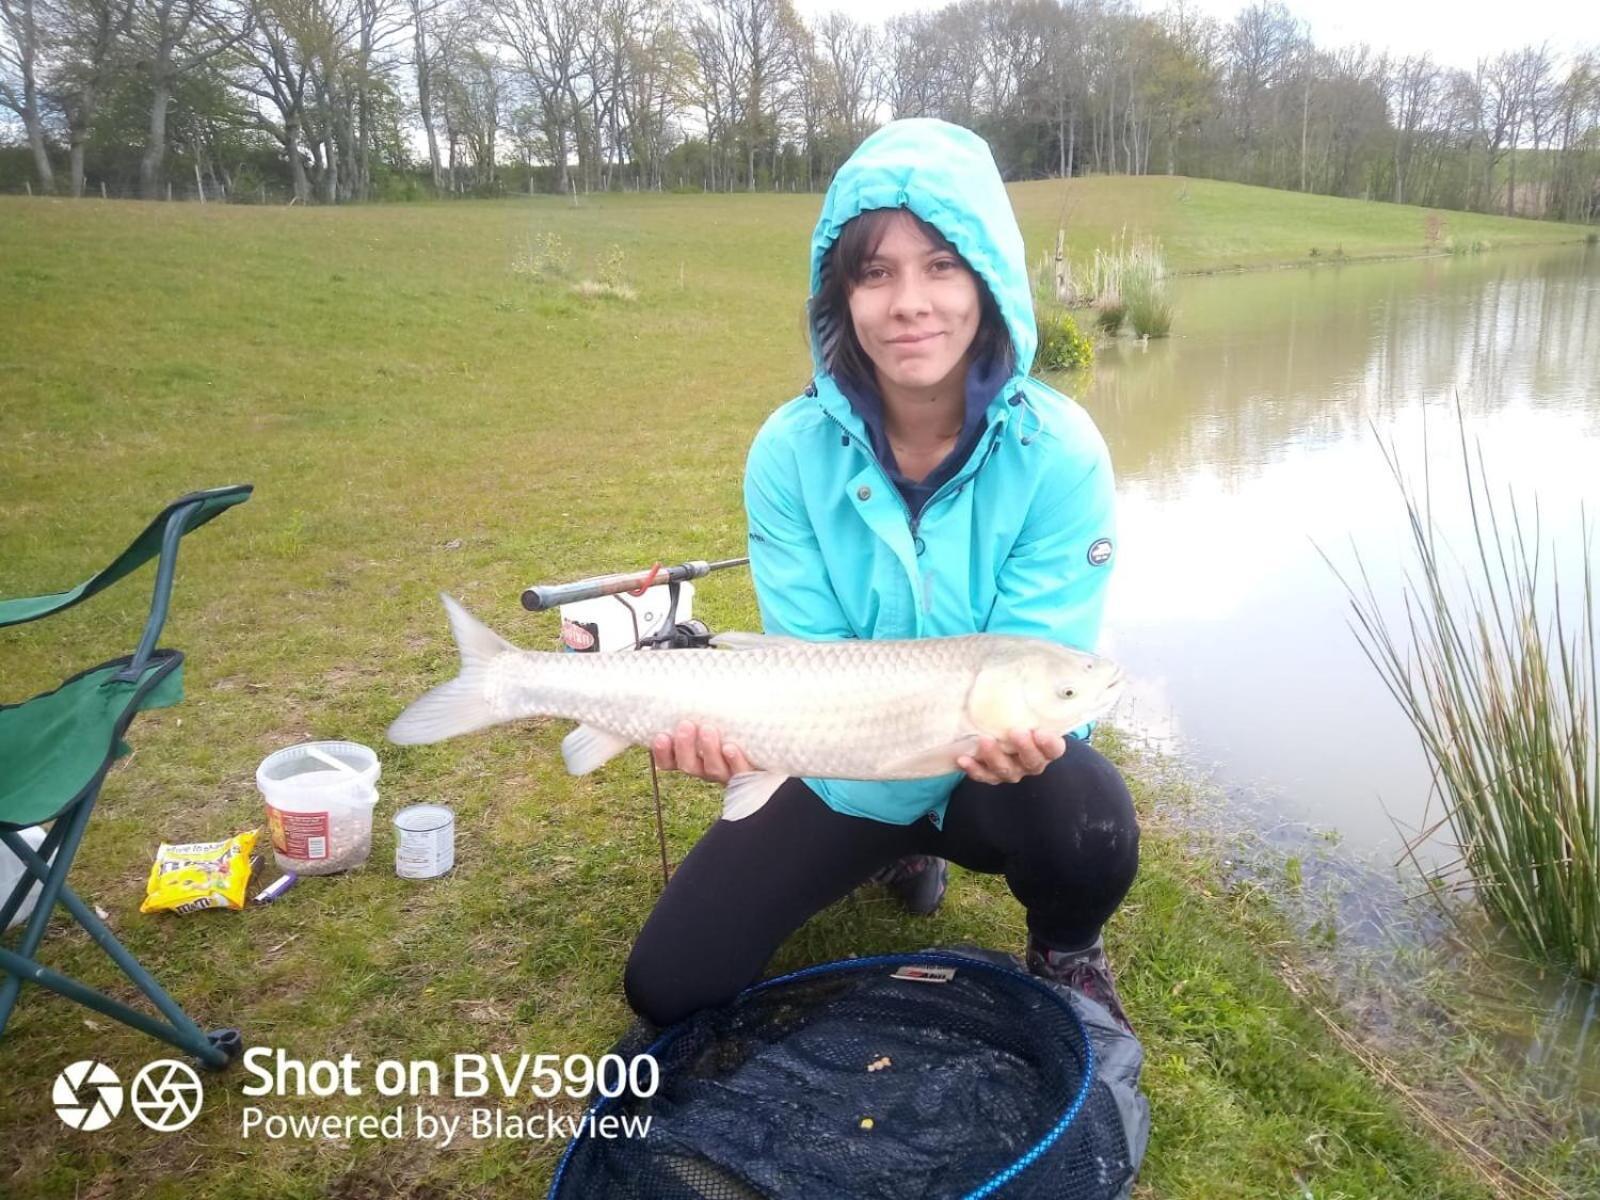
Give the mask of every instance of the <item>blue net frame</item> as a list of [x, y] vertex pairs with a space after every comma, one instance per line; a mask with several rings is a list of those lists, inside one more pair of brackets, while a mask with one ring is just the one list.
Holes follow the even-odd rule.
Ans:
[[[824, 1200], [830, 1196], [855, 1200], [982, 1200], [1110, 1200], [1127, 1195], [1136, 1169], [1118, 1104], [1098, 1075], [1095, 1044], [1066, 992], [1006, 963], [950, 951], [926, 951], [824, 963], [758, 983], [721, 1008], [707, 1010], [657, 1034], [638, 1027], [613, 1050], [626, 1058], [648, 1054], [659, 1066], [659, 1087], [648, 1096], [628, 1092], [591, 1103], [551, 1182], [549, 1200]], [[643, 1136], [604, 1135], [603, 1117], [614, 1131], [650, 1118]]]

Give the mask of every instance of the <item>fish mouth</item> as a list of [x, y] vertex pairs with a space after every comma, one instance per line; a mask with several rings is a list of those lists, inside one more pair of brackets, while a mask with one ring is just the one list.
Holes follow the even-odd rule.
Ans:
[[1096, 707], [1097, 713], [1104, 713], [1120, 698], [1121, 690], [1128, 677], [1126, 671], [1119, 666], [1114, 665], [1109, 678], [1101, 684], [1101, 691]]

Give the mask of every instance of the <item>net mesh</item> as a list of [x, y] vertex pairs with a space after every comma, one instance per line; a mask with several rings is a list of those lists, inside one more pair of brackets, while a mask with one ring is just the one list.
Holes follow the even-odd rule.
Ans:
[[[552, 1200], [777, 1200], [787, 1198], [1031, 1197], [1076, 1200], [1123, 1196], [1134, 1172], [1116, 1103], [1095, 1076], [1095, 1054], [1071, 1005], [1055, 989], [1015, 970], [951, 954], [923, 953], [842, 962], [808, 969], [749, 989], [728, 1006], [699, 1013], [649, 1042], [638, 1034], [617, 1049], [626, 1054], [648, 1051], [659, 1063], [659, 1089], [648, 1098], [629, 1094], [595, 1103], [592, 1114], [650, 1119], [645, 1136], [601, 1136], [593, 1122], [570, 1144], [550, 1190]], [[954, 973], [942, 982], [905, 978], [912, 972]]]

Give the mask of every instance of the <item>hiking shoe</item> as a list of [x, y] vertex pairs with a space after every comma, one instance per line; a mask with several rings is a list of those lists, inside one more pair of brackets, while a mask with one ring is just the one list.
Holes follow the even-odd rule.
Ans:
[[1051, 982], [1068, 986], [1102, 1005], [1127, 1032], [1132, 1034], [1133, 1030], [1121, 1005], [1101, 937], [1085, 949], [1071, 952], [1048, 949], [1030, 936], [1026, 956], [1027, 967], [1031, 974]]
[[870, 881], [884, 886], [901, 901], [908, 912], [917, 915], [930, 915], [938, 909], [946, 890], [949, 864], [942, 858], [924, 855], [913, 855], [905, 857], [875, 873]]

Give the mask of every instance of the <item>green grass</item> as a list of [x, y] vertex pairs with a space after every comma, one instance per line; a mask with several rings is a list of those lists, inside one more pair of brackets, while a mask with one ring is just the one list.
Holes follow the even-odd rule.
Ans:
[[[66, 587], [102, 563], [166, 500], [194, 487], [252, 480], [256, 497], [186, 541], [165, 642], [188, 652], [186, 704], [141, 717], [130, 733], [136, 753], [113, 769], [73, 875], [74, 886], [195, 1017], [300, 1057], [445, 1058], [458, 1051], [600, 1053], [627, 1025], [619, 972], [659, 885], [647, 772], [637, 751], [583, 780], [564, 775], [556, 748], [565, 723], [536, 723], [415, 750], [387, 746], [381, 731], [402, 705], [455, 669], [437, 592], [446, 589], [523, 646], [554, 647], [555, 621], [519, 610], [522, 586], [651, 562], [742, 553], [742, 455], [761, 419], [807, 378], [800, 310], [815, 197], [644, 197], [331, 210], [0, 201], [0, 596]], [[1210, 870], [1152, 829], [1139, 883], [1108, 935], [1144, 1043], [1155, 1125], [1143, 1196], [1479, 1196], [1463, 1165], [1435, 1147], [1275, 975], [1285, 936], [1261, 901], [1216, 890]], [[126, 1117], [99, 1135], [69, 1134], [49, 1109], [49, 1081], [70, 1060], [95, 1055], [128, 1075], [160, 1052], [154, 1042], [29, 988], [0, 1047], [0, 1192], [8, 1196], [488, 1196], [537, 1194], [559, 1147], [507, 1141], [439, 1153], [414, 1143], [241, 1143], [242, 1074], [212, 1076], [205, 1114], [182, 1134], [154, 1135]], [[261, 823], [252, 772], [267, 752], [298, 740], [339, 736], [379, 747], [384, 768], [373, 862], [350, 876], [306, 880], [271, 908], [180, 917], [136, 912], [156, 843], [217, 838]], [[915, 922], [874, 892], [822, 914], [786, 946], [774, 966], [959, 940], [1020, 948], [1022, 915], [998, 880], [961, 875], [936, 920]], [[133, 645], [148, 599], [145, 576], [47, 622], [0, 633], [4, 699], [17, 700]], [[1092, 212], [1132, 221], [1147, 209], [1179, 267], [1229, 265], [1232, 245], [1261, 247], [1256, 231], [1203, 230], [1196, 202], [1251, 190], [1169, 180], [1089, 182], [1075, 238]], [[443, 800], [457, 811], [457, 870], [430, 884], [395, 879], [387, 820], [400, 805]], [[558, 235], [576, 279], [606, 276], [637, 290], [637, 301], [576, 298], [565, 283], [516, 270], [533, 238]], [[133, 992], [85, 937], [56, 925], [40, 956], [125, 1000]], [[670, 853], [680, 859], [717, 810], [713, 789], [674, 778], [665, 789]], [[696, 609], [715, 629], [757, 626], [748, 578], [729, 572], [704, 584]], [[1043, 183], [1015, 189], [1034, 248], [1053, 230], [1057, 193]], [[378, 1108], [372, 1099], [280, 1103], [277, 1110], [318, 1114]], [[1283, 196], [1286, 208], [1341, 202]]]
[[[1584, 239], [1588, 227], [1296, 193], [1216, 181], [1178, 177], [1105, 176], [1018, 184], [1010, 189], [1033, 261], [1054, 246], [1054, 235], [1065, 205], [1068, 253], [1080, 263], [1123, 231], [1158, 239], [1169, 268], [1182, 273], [1443, 253], [1443, 238], [1453, 238], [1456, 244], [1479, 242], [1493, 248]], [[1438, 212], [1440, 243], [1429, 246], [1428, 215]]]

